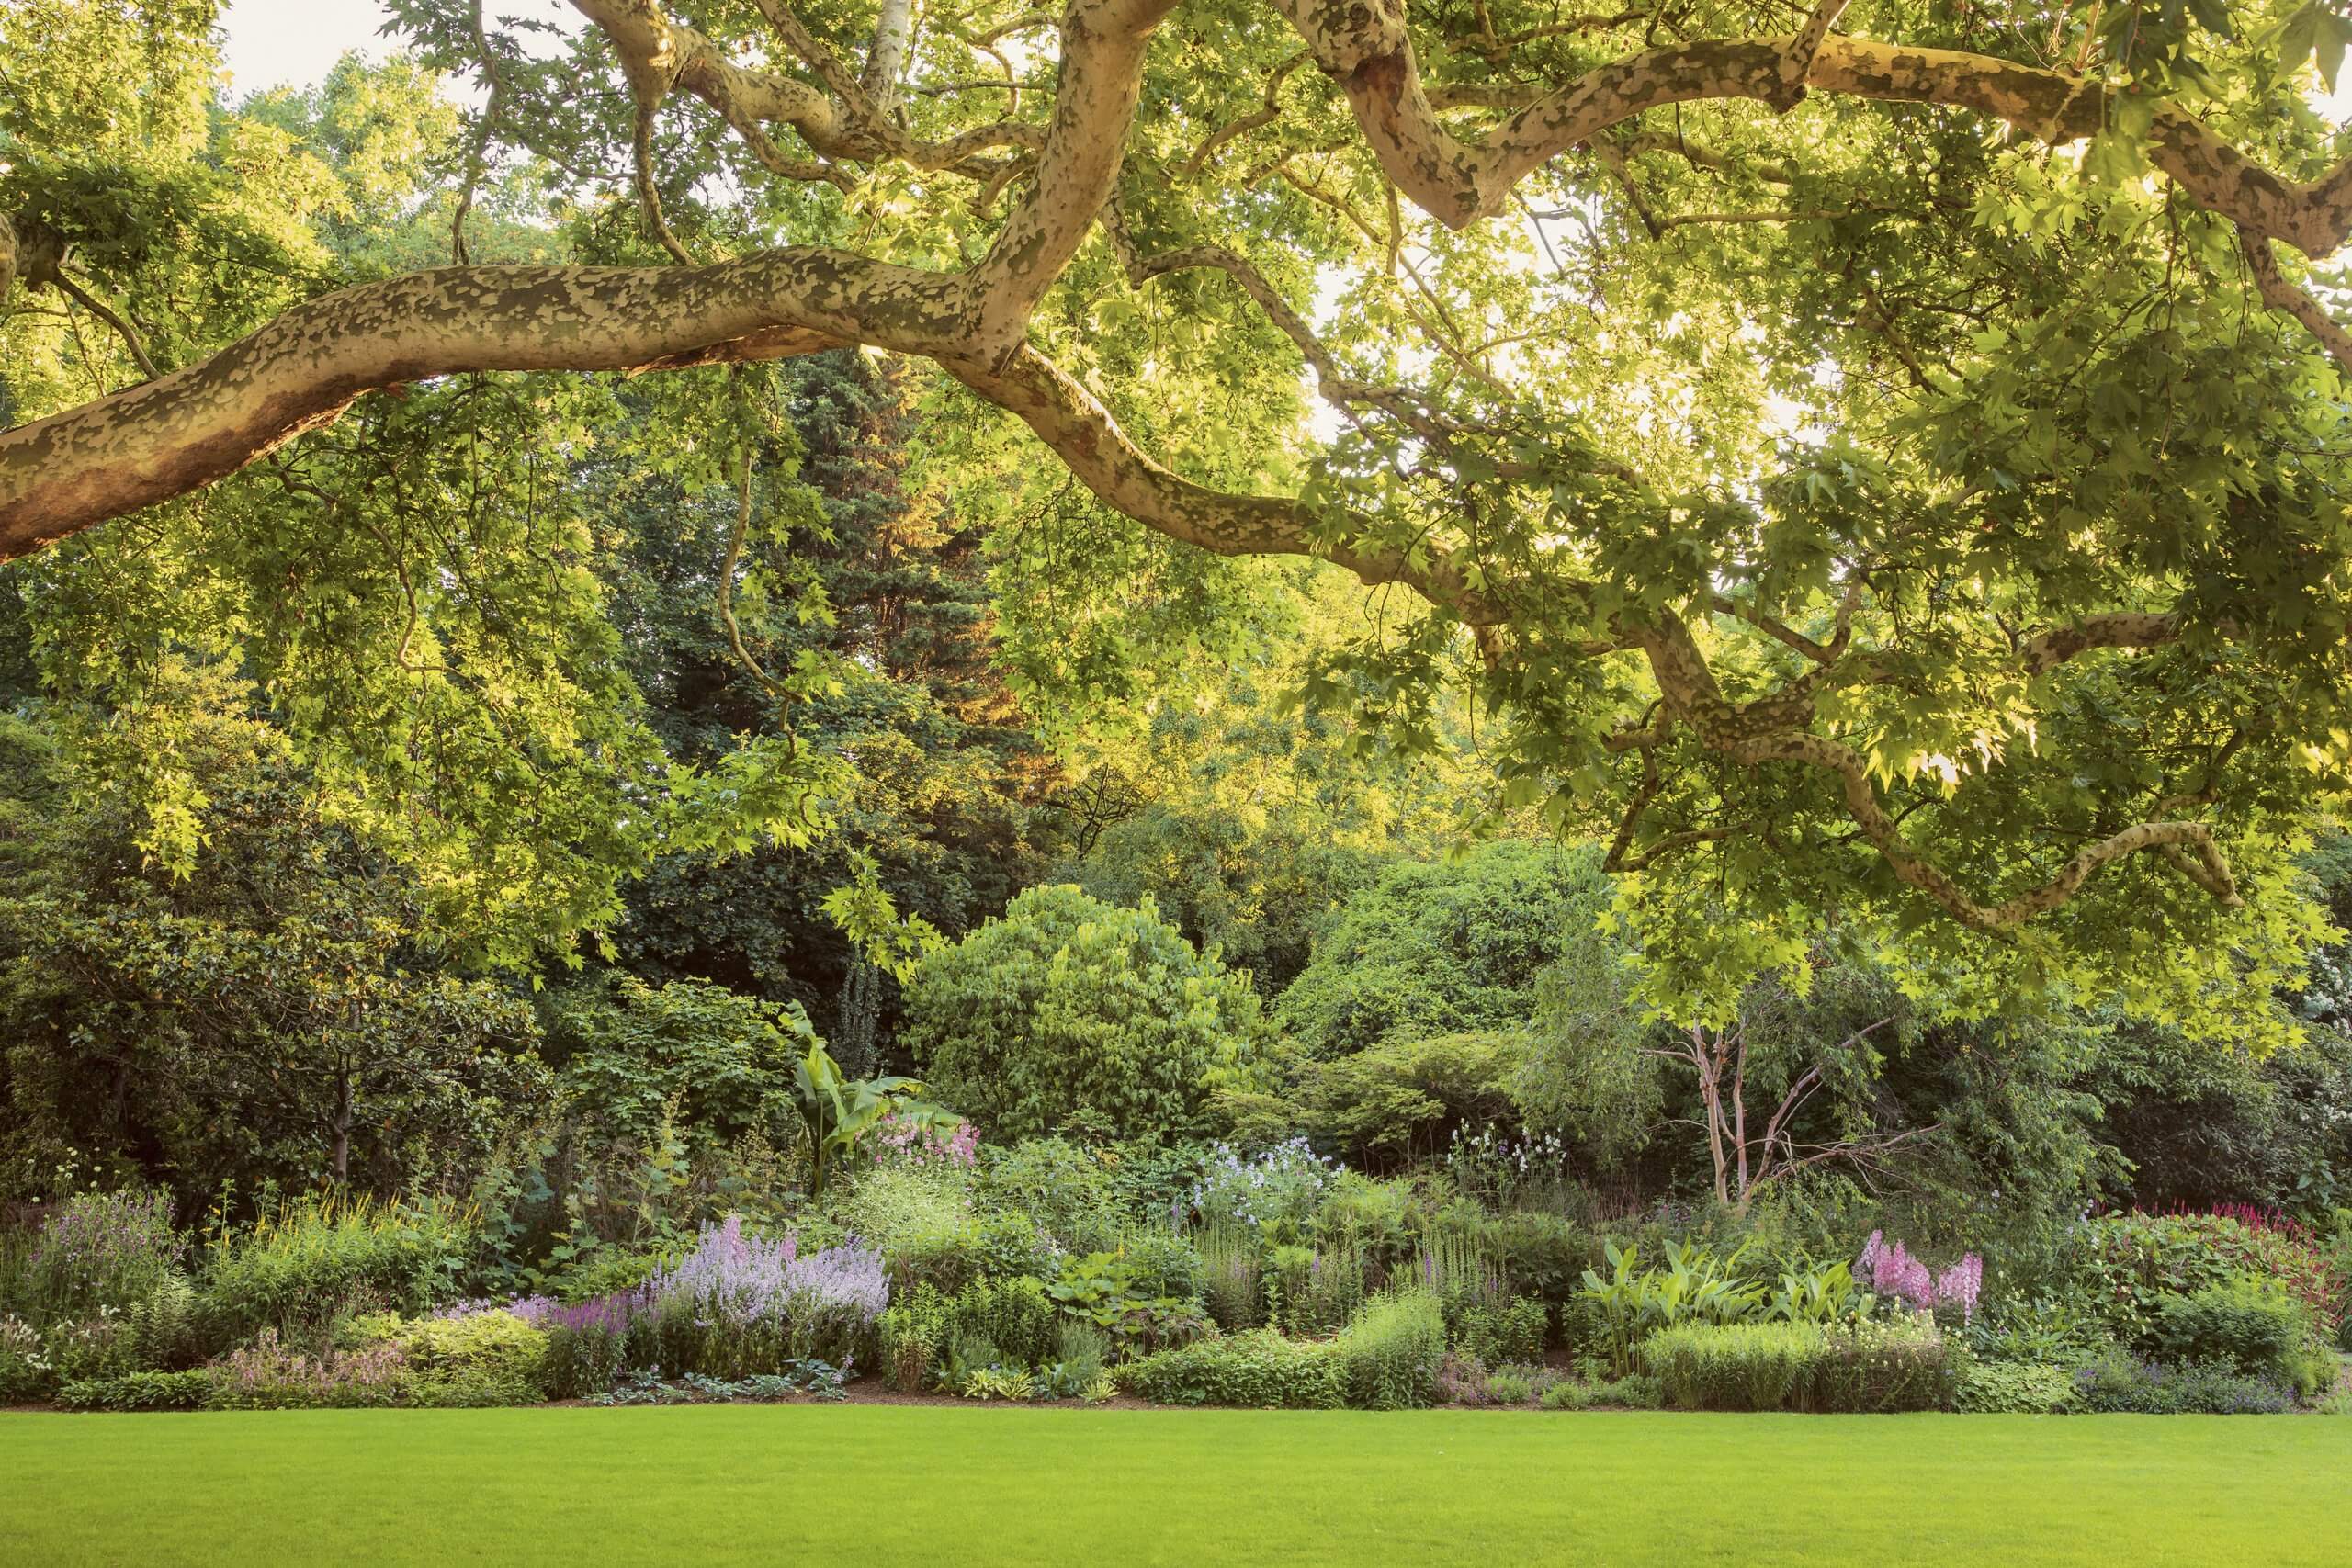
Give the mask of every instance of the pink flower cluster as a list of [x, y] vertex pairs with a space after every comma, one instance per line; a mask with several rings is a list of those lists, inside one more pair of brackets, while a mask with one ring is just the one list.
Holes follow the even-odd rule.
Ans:
[[935, 1123], [895, 1113], [884, 1117], [876, 1126], [873, 1135], [874, 1158], [879, 1163], [894, 1161], [910, 1165], [944, 1164], [968, 1168], [976, 1164], [979, 1130], [968, 1121], [958, 1120], [952, 1131], [942, 1131]]
[[1972, 1319], [1983, 1287], [1983, 1263], [1979, 1255], [1969, 1253], [1940, 1273], [1935, 1273], [1924, 1260], [1910, 1255], [1900, 1242], [1888, 1247], [1880, 1232], [1872, 1231], [1853, 1269], [1854, 1276], [1875, 1293], [1898, 1300], [1918, 1312], [1933, 1312], [1938, 1306], [1958, 1307], [1964, 1321]]

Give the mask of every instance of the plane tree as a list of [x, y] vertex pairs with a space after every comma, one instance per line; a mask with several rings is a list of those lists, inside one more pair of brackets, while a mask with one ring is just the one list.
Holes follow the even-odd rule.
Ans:
[[[481, 98], [447, 155], [445, 265], [389, 246], [366, 276], [197, 319], [142, 274], [96, 152], [39, 141], [38, 106], [9, 127], [22, 156], [1, 181], [0, 276], [41, 310], [49, 359], [0, 443], [0, 559], [114, 532], [273, 560], [297, 540], [429, 630], [465, 581], [428, 541], [369, 544], [364, 506], [296, 503], [307, 453], [370, 421], [402, 433], [383, 482], [440, 464], [454, 493], [487, 463], [511, 499], [526, 439], [461, 457], [449, 423], [375, 412], [402, 398], [539, 399], [515, 418], [584, 419], [571, 372], [679, 373], [682, 445], [757, 526], [748, 451], [762, 365], [849, 344], [927, 363], [943, 378], [928, 468], [968, 503], [1039, 532], [1125, 519], [1108, 545], [1046, 552], [1005, 613], [1012, 638], [1068, 633], [1057, 577], [1112, 597], [1204, 558], [1313, 557], [1366, 584], [1362, 629], [1309, 690], [1403, 748], [1435, 744], [1449, 693], [1476, 702], [1493, 799], [1603, 843], [1670, 996], [1804, 952], [1825, 926], [1901, 933], [1914, 965], [1976, 974], [1984, 992], [2064, 982], [2184, 1008], [2231, 976], [2277, 977], [2313, 920], [2292, 893], [2291, 852], [2344, 787], [2348, 334], [2329, 289], [2352, 220], [2352, 146], [2313, 106], [2352, 29], [2328, 0], [2088, 3], [1673, 0], [1614, 10], [1510, 0], [1074, 0], [1068, 6], [574, 0], [575, 33], [537, 32], [470, 0], [397, 0], [398, 28], [426, 63], [473, 77]], [[525, 172], [585, 214], [561, 257], [493, 256], [483, 213]], [[527, 506], [496, 549], [533, 560]], [[1204, 620], [1238, 612], [1204, 588]]]

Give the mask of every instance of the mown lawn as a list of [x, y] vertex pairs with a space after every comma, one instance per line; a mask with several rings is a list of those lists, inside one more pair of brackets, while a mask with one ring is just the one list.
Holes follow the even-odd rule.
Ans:
[[1692, 1563], [2338, 1564], [2352, 1562], [2352, 1419], [1706, 1416], [1439, 1412], [1406, 1415], [795, 1406], [93, 1416], [0, 1416], [0, 1562], [266, 1563], [777, 1561], [936, 1563], [1468, 1562]]

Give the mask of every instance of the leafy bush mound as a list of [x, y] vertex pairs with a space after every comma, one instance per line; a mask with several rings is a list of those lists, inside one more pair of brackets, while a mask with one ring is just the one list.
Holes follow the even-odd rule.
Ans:
[[2074, 1374], [2065, 1367], [2039, 1362], [1973, 1361], [1959, 1373], [1954, 1385], [1953, 1408], [1967, 1414], [2058, 1414], [2080, 1407]]
[[1038, 886], [1020, 894], [1000, 918], [924, 961], [907, 991], [903, 1036], [934, 1097], [972, 1117], [994, 1138], [1009, 1140], [1049, 1135], [1075, 1119], [1112, 1137], [1179, 1135], [1196, 1126], [1214, 1080], [1238, 1074], [1253, 1059], [1265, 1029], [1259, 999], [1246, 975], [1227, 971], [1215, 953], [1200, 954], [1147, 903], [1135, 910], [1102, 902], [1071, 886]]
[[1225, 1405], [1262, 1408], [1341, 1408], [1347, 1402], [1340, 1358], [1330, 1343], [1288, 1340], [1273, 1331], [1261, 1329], [1202, 1340], [1192, 1345], [1160, 1351], [1128, 1364], [1117, 1375], [1121, 1386], [1152, 1403], [1183, 1405]]
[[207, 1370], [198, 1369], [177, 1371], [137, 1371], [112, 1378], [79, 1380], [62, 1384], [57, 1391], [56, 1403], [63, 1410], [80, 1412], [190, 1411], [203, 1408], [210, 1402], [213, 1376]]
[[2221, 1364], [2246, 1375], [2283, 1379], [2291, 1376], [2296, 1358], [2313, 1330], [2310, 1310], [2277, 1282], [2244, 1277], [2161, 1302], [2148, 1339], [2162, 1360], [2177, 1364]]
[[2124, 1214], [2103, 1215], [2082, 1227], [2066, 1293], [2096, 1313], [2110, 1338], [2132, 1343], [2145, 1342], [2165, 1301], [2246, 1278], [2274, 1281], [2308, 1310], [2324, 1337], [2337, 1335], [2352, 1283], [2345, 1276], [2352, 1256], [2340, 1257], [2298, 1225], [2220, 1213]]
[[536, 1404], [548, 1396], [548, 1334], [509, 1311], [494, 1307], [413, 1321], [386, 1318], [361, 1319], [353, 1325], [348, 1336], [355, 1348], [388, 1343], [398, 1349], [410, 1380], [408, 1403], [488, 1404]]

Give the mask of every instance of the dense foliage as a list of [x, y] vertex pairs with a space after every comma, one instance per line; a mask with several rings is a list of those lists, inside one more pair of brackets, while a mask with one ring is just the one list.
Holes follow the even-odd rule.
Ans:
[[1200, 954], [1146, 902], [1137, 909], [1105, 904], [1071, 886], [1038, 886], [1015, 897], [1001, 917], [923, 963], [908, 995], [907, 1047], [936, 1093], [1005, 1137], [1038, 1136], [1073, 1124], [1113, 1138], [1176, 1135], [1196, 1130], [1213, 1080], [1248, 1077], [1263, 1037], [1259, 1001], [1247, 978], [1226, 970], [1215, 953]]
[[[2342, 337], [2264, 215], [2235, 212], [2181, 149], [2314, 174], [2335, 144], [2308, 94], [2346, 35], [2324, 7], [2157, 13], [2144, 39], [2084, 14], [1861, 4], [1770, 49], [1818, 89], [1762, 108], [1702, 84], [1658, 118], [1601, 122], [1503, 182], [1521, 224], [1489, 222], [1383, 149], [1326, 7], [1164, 6], [1105, 30], [1003, 6], [924, 17], [871, 85], [848, 62], [907, 7], [701, 5], [654, 68], [651, 0], [581, 0], [586, 30], [540, 34], [454, 0], [400, 0], [397, 51], [243, 99], [222, 87], [204, 0], [30, 0], [0, 12], [0, 1399], [98, 1411], [922, 1396], [1297, 1406], [2246, 1412], [2335, 1405], [2352, 1284], [2352, 843], [2337, 820], [2346, 763]], [[661, 322], [815, 254], [835, 271], [839, 319], [746, 317], [599, 381], [554, 355], [352, 376], [312, 429], [125, 515], [19, 546], [22, 444], [86, 413], [171, 400], [265, 322], [328, 321], [323, 355], [371, 340], [337, 314], [401, 288], [678, 288]], [[1515, 146], [1504, 119], [1614, 59], [1748, 60], [1758, 14], [1702, 5], [1576, 22], [1507, 5], [1372, 8], [1358, 19], [1458, 171]], [[984, 354], [926, 345], [933, 288], [1058, 212], [1051, 265]], [[1054, 131], [1125, 101], [1088, 73], [1151, 26], [1137, 120]], [[2042, 126], [1997, 107], [2056, 82], [2102, 85]], [[1995, 108], [1895, 75], [1996, 71]], [[912, 291], [880, 327], [875, 276]], [[93, 487], [158, 468], [85, 464]]]

